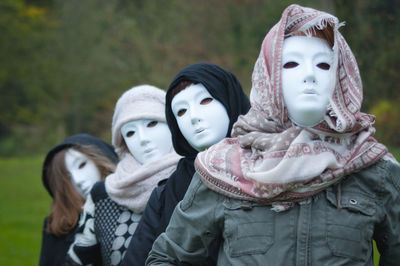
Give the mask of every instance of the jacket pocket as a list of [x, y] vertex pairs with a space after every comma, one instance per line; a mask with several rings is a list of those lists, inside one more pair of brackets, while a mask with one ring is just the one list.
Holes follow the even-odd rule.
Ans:
[[327, 208], [327, 240], [329, 248], [334, 256], [350, 258], [354, 260], [361, 261], [367, 260], [370, 256], [371, 252], [373, 229], [374, 227], [373, 216], [376, 212], [376, 206], [373, 199], [366, 195], [356, 191], [342, 191], [340, 198], [334, 193], [332, 188], [328, 188], [326, 192], [329, 205]]
[[245, 255], [262, 254], [266, 253], [273, 244], [274, 233], [274, 218], [266, 208], [267, 207], [250, 202], [233, 200], [229, 200], [224, 203], [225, 209], [225, 228], [224, 235], [227, 243], [225, 243], [231, 257], [237, 257]]

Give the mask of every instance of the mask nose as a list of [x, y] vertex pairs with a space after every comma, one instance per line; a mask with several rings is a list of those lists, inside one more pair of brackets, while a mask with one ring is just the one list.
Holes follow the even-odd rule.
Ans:
[[316, 82], [316, 78], [313, 67], [311, 63], [308, 63], [307, 65], [306, 63], [306, 67], [304, 75], [303, 83], [311, 84], [315, 84]]
[[196, 124], [200, 122], [201, 118], [200, 113], [200, 109], [199, 111], [196, 107], [192, 106], [190, 110], [191, 119], [191, 123], [195, 125]]
[[142, 146], [147, 145], [150, 141], [147, 134], [146, 133], [142, 128], [138, 128], [137, 132], [139, 140], [140, 145]]
[[198, 124], [200, 120], [197, 116], [193, 116], [191, 120], [191, 123], [194, 124]]
[[307, 76], [303, 81], [303, 83], [315, 84], [316, 82], [315, 77], [313, 76]]

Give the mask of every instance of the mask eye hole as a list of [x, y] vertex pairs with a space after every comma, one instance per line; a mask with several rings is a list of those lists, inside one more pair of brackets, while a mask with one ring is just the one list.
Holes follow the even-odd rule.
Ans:
[[177, 112], [177, 116], [179, 117], [183, 116], [186, 112], [186, 109], [181, 109]]
[[323, 70], [329, 70], [330, 69], [330, 65], [327, 63], [320, 63], [316, 65], [318, 66], [317, 67]]
[[81, 163], [78, 168], [81, 169], [85, 167], [86, 163], [86, 161], [85, 161]]
[[285, 63], [283, 66], [283, 68], [288, 69], [294, 68], [298, 66], [299, 64], [293, 61], [292, 61]]
[[158, 121], [152, 121], [148, 123], [147, 126], [149, 128], [155, 127], [158, 123]]
[[135, 131], [129, 131], [126, 133], [126, 137], [130, 137], [134, 135], [135, 133]]
[[204, 99], [199, 103], [202, 105], [206, 105], [212, 102], [213, 100], [213, 98], [208, 97]]

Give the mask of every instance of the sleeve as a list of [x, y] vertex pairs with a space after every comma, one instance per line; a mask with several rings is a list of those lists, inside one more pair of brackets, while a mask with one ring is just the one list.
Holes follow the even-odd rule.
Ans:
[[122, 262], [121, 266], [144, 265], [146, 259], [152, 247], [154, 241], [158, 236], [157, 229], [159, 225], [161, 209], [162, 192], [164, 188], [164, 185], [157, 187], [153, 190], [146, 207], [144, 212], [129, 245], [124, 258]]
[[379, 265], [399, 265], [400, 257], [400, 165], [397, 163], [389, 163], [388, 172], [388, 178], [381, 178], [384, 180], [390, 182], [385, 182], [381, 193], [382, 197], [381, 205], [384, 212], [384, 220], [378, 225], [374, 236], [380, 255], [380, 261]]
[[202, 182], [197, 174], [195, 174], [184, 198], [176, 207], [174, 211], [165, 233], [162, 233], [155, 241], [146, 261], [146, 265], [185, 265], [189, 264], [199, 265], [205, 261], [208, 256], [208, 248], [213, 241], [218, 238], [222, 231], [223, 219], [222, 195], [216, 193], [208, 189]]
[[100, 265], [101, 260], [101, 256], [100, 249], [95, 233], [94, 229], [95, 211], [95, 207], [91, 194], [87, 198], [83, 208], [83, 212], [79, 222], [79, 227], [75, 237], [74, 241], [69, 248], [67, 255], [66, 261], [64, 265]]

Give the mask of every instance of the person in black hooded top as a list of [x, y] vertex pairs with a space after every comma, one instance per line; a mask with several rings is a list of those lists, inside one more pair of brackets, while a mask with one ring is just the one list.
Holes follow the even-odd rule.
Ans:
[[103, 180], [108, 174], [114, 171], [118, 158], [113, 147], [104, 141], [96, 137], [86, 134], [77, 134], [68, 137], [62, 142], [51, 149], [46, 156], [43, 166], [42, 173], [42, 181], [45, 188], [52, 198], [52, 203], [50, 215], [44, 219], [42, 242], [39, 264], [41, 266], [49, 266], [62, 265], [67, 252], [68, 248], [74, 239], [80, 214], [86, 197], [92, 185], [99, 180]]
[[[208, 63], [197, 63], [184, 68], [175, 76], [168, 89], [166, 96], [166, 119], [172, 134], [173, 146], [178, 154], [184, 156], [179, 162], [176, 170], [169, 178], [162, 181], [153, 191], [142, 217], [130, 243], [123, 261], [121, 265], [144, 265], [145, 261], [154, 241], [166, 228], [176, 205], [182, 200], [195, 172], [194, 165], [194, 160], [198, 152], [229, 136], [233, 125], [240, 115], [246, 114], [250, 107], [250, 103], [239, 82], [232, 73], [214, 64]], [[221, 115], [226, 117], [225, 135], [211, 136], [211, 141], [202, 143], [190, 137], [185, 138], [179, 126], [178, 121], [186, 110], [178, 104], [174, 105], [173, 100], [179, 93], [193, 87], [197, 90], [200, 90], [200, 94], [194, 92], [194, 101], [198, 100], [199, 107], [204, 107], [214, 100], [217, 100], [210, 105], [216, 104], [225, 109], [226, 113]], [[211, 246], [209, 259], [205, 265], [216, 265], [218, 249]], [[210, 121], [220, 123], [220, 127], [224, 127], [224, 121]], [[213, 118], [222, 117], [217, 112]], [[217, 108], [208, 110], [222, 110]], [[185, 97], [181, 93], [180, 98]], [[186, 108], [190, 109], [187, 104]]]

